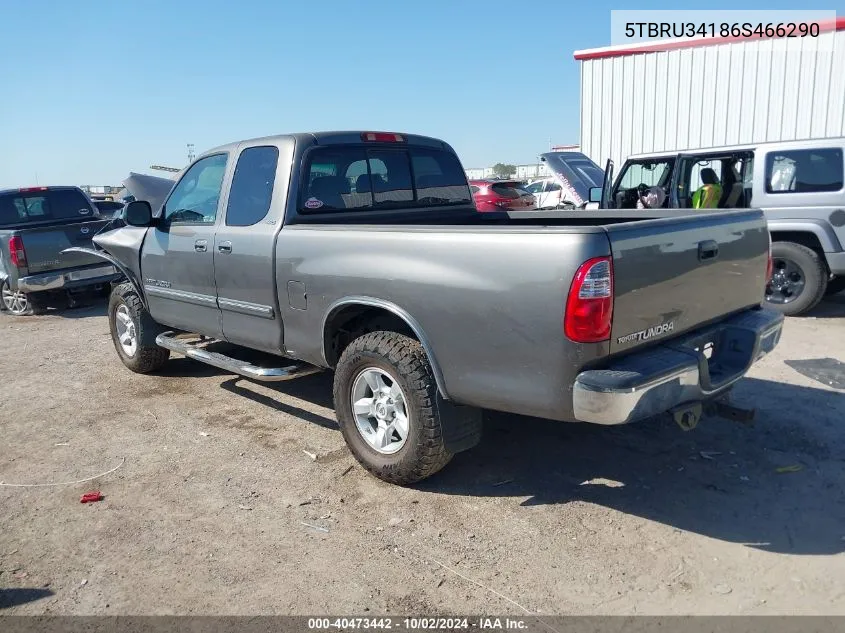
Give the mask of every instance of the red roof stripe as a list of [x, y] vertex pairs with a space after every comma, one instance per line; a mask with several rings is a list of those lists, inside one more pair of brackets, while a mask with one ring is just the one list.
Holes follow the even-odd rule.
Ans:
[[[764, 36], [755, 36], [749, 37], [719, 37], [692, 39], [655, 40], [629, 45], [620, 45], [576, 51], [573, 56], [577, 60], [586, 60], [622, 56], [636, 54], [705, 46], [734, 42], [761, 39], [781, 39], [776, 37], [771, 38]], [[840, 31], [845, 29], [845, 16], [838, 16], [833, 20], [818, 21], [820, 32]]]

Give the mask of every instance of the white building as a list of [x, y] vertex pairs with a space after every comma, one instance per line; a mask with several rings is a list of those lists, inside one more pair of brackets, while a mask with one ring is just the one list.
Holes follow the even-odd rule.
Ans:
[[481, 179], [488, 178], [493, 176], [493, 172], [492, 167], [484, 167], [480, 168], [466, 168], [465, 171], [468, 180], [476, 180]]
[[574, 58], [581, 61], [581, 150], [602, 167], [609, 157], [619, 166], [631, 154], [795, 139], [845, 136], [845, 18], [841, 17], [823, 26], [819, 38], [782, 38], [740, 41], [722, 38], [702, 40], [666, 40], [577, 51]]

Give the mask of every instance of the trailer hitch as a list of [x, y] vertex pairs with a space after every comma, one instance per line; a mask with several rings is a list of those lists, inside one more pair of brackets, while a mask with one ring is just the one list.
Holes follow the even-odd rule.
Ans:
[[708, 404], [707, 413], [721, 417], [747, 425], [753, 425], [756, 414], [756, 408], [749, 409], [738, 407], [723, 399], [717, 399]]
[[713, 415], [752, 426], [756, 413], [756, 409], [747, 409], [735, 406], [723, 398], [704, 403], [700, 402], [687, 403], [674, 408], [670, 411], [675, 421], [683, 431], [690, 431], [696, 427], [703, 415]]

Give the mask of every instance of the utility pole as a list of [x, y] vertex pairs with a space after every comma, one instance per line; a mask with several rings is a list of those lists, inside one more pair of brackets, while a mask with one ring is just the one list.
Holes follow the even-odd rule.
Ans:
[[193, 143], [188, 143], [187, 146], [187, 152], [188, 164], [192, 163], [194, 161], [195, 157], [195, 147]]

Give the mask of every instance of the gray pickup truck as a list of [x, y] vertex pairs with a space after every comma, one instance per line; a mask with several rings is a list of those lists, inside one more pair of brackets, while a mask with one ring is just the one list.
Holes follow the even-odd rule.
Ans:
[[[127, 226], [97, 235], [98, 254], [122, 270], [126, 278], [111, 294], [109, 317], [115, 349], [126, 367], [141, 374], [162, 368], [171, 351], [258, 381], [282, 381], [326, 369], [334, 369], [334, 400], [339, 425], [350, 450], [364, 467], [386, 481], [405, 485], [423, 479], [480, 440], [482, 408], [560, 420], [615, 425], [670, 411], [684, 428], [692, 428], [704, 411], [737, 413], [720, 397], [779, 341], [783, 316], [761, 308], [771, 244], [760, 210], [675, 214], [616, 212], [477, 213], [460, 161], [447, 143], [431, 138], [395, 133], [327, 132], [266, 137], [223, 146], [203, 154], [182, 173], [164, 201], [130, 201], [123, 216]], [[268, 353], [279, 359], [268, 367], [219, 350], [235, 346]]]
[[110, 282], [121, 276], [113, 266], [88, 253], [83, 252], [61, 253], [70, 246], [90, 246], [92, 237], [109, 222], [78, 187], [45, 187], [0, 190], [0, 291], [2, 295], [1, 308], [15, 315], [35, 314], [42, 311], [53, 300], [67, 298], [69, 293], [101, 286], [108, 290]]

